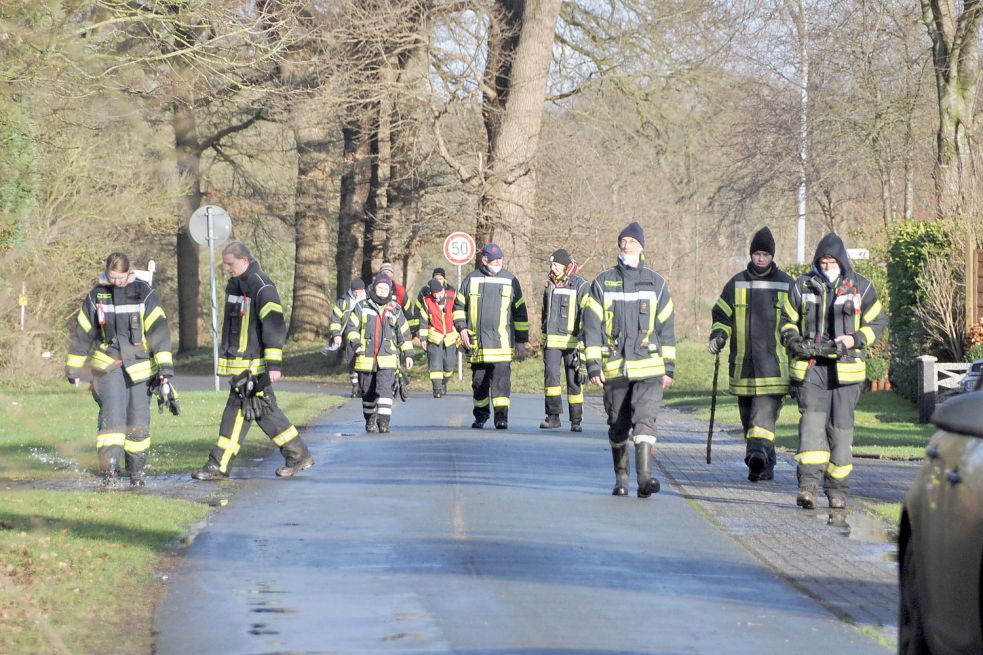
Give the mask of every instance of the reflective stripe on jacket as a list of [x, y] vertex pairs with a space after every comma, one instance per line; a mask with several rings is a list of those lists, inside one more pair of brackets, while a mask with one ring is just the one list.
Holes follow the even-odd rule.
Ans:
[[[400, 358], [411, 355], [413, 350], [409, 326], [401, 307], [393, 300], [382, 306], [377, 304], [369, 297], [355, 304], [350, 314], [344, 339], [354, 358], [354, 370], [364, 372], [371, 372], [382, 369], [397, 369], [400, 364]], [[363, 352], [354, 354], [360, 346]]]
[[283, 310], [276, 287], [268, 275], [259, 268], [259, 264], [254, 259], [243, 274], [229, 279], [226, 288], [222, 336], [219, 349], [218, 376], [237, 375], [248, 369], [257, 374], [270, 370], [281, 370], [283, 357], [282, 350], [286, 335], [286, 327]]
[[588, 307], [590, 286], [583, 277], [573, 275], [566, 286], [558, 287], [550, 280], [544, 290], [541, 318], [543, 339], [547, 348], [569, 349], [576, 347], [583, 337], [583, 312]]
[[481, 267], [465, 277], [455, 300], [453, 317], [457, 331], [469, 330], [472, 348], [468, 355], [470, 363], [501, 362], [512, 361], [514, 344], [528, 342], [529, 327], [527, 309], [518, 279], [510, 272], [502, 270], [496, 276]]
[[444, 308], [441, 308], [432, 295], [425, 295], [421, 302], [422, 310], [419, 314], [419, 336], [421, 340], [425, 340], [431, 343], [452, 346], [457, 343], [458, 336], [454, 328], [454, 321], [453, 317], [456, 294], [453, 290], [445, 290]]

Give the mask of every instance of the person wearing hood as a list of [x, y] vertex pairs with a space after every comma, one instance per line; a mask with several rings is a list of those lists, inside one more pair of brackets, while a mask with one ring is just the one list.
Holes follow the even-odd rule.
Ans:
[[845, 509], [850, 487], [855, 410], [866, 375], [865, 359], [869, 350], [882, 335], [887, 320], [876, 290], [868, 279], [853, 270], [842, 240], [836, 234], [827, 234], [817, 245], [812, 270], [795, 280], [783, 310], [781, 333], [790, 357], [791, 393], [797, 400], [800, 413], [799, 440], [796, 457], [799, 492], [795, 502], [804, 509], [813, 509], [816, 505], [821, 480], [831, 509]]
[[643, 229], [636, 221], [623, 228], [618, 237], [618, 263], [599, 274], [591, 285], [588, 308], [584, 316], [585, 353], [590, 381], [602, 387], [609, 428], [608, 433], [616, 477], [613, 495], [628, 495], [629, 473], [628, 440], [632, 438], [635, 445], [636, 470], [639, 498], [647, 498], [660, 490], [660, 482], [651, 475], [653, 451], [656, 440], [656, 418], [664, 391], [672, 385], [676, 359], [673, 304], [667, 282], [662, 276], [646, 266], [643, 254], [645, 242]]
[[736, 396], [746, 443], [745, 462], [748, 468], [748, 481], [773, 480], [776, 455], [774, 443], [776, 426], [784, 396], [789, 390], [788, 356], [779, 338], [778, 328], [781, 318], [781, 309], [786, 303], [792, 278], [778, 268], [774, 261], [776, 243], [768, 227], [764, 227], [753, 235], [750, 246], [750, 261], [745, 270], [734, 275], [725, 285], [711, 312], [713, 322], [707, 351], [715, 355], [721, 352], [729, 338], [729, 392]]
[[115, 252], [108, 256], [97, 283], [86, 296], [76, 317], [66, 360], [66, 379], [78, 388], [83, 368], [88, 361], [92, 374], [91, 393], [99, 408], [98, 431], [96, 442], [100, 473], [105, 484], [114, 486], [120, 477], [120, 467], [124, 465], [132, 486], [144, 486], [144, 471], [151, 442], [149, 435], [150, 413], [150, 383], [155, 380], [165, 384], [174, 374], [169, 327], [157, 293], [148, 283], [136, 277], [125, 253]]
[[420, 300], [419, 323], [419, 338], [422, 346], [427, 352], [430, 379], [432, 384], [434, 397], [439, 398], [446, 394], [448, 381], [453, 375], [456, 360], [458, 335], [455, 331], [453, 319], [455, 292], [445, 286], [443, 281], [435, 277], [429, 282], [428, 293]]
[[374, 280], [366, 298], [355, 305], [351, 313], [344, 338], [354, 360], [354, 368], [357, 373], [362, 396], [363, 413], [366, 432], [389, 433], [395, 393], [396, 375], [402, 359], [407, 371], [413, 367], [411, 333], [401, 306], [392, 297], [393, 280], [384, 273], [379, 273]]
[[561, 385], [565, 376], [571, 431], [582, 432], [583, 402], [582, 381], [578, 379], [580, 355], [577, 348], [583, 349], [583, 313], [589, 299], [589, 285], [583, 277], [577, 275], [578, 266], [566, 250], [558, 248], [549, 258], [550, 271], [544, 289], [541, 320], [545, 347], [543, 352], [544, 362], [545, 420], [540, 423], [540, 429], [560, 428], [560, 414], [562, 410]]
[[494, 412], [494, 425], [496, 429], [508, 429], [511, 388], [511, 363], [515, 354], [524, 356], [529, 330], [527, 307], [519, 281], [513, 274], [503, 268], [504, 252], [496, 243], [486, 243], [479, 252], [479, 266], [465, 277], [456, 296], [453, 315], [455, 326], [472, 369], [473, 411], [474, 421], [471, 428], [481, 429]]
[[[365, 283], [361, 279], [357, 278], [351, 281], [348, 292], [336, 302], [332, 312], [332, 319], [329, 325], [329, 337], [328, 342], [321, 352], [332, 352], [340, 349], [343, 340], [343, 336], [351, 311], [355, 304], [366, 297]], [[349, 376], [352, 387], [351, 397], [359, 397], [360, 393], [357, 374], [354, 370], [354, 361], [348, 356], [347, 348], [344, 352], [348, 368]]]
[[219, 428], [219, 437], [204, 466], [191, 475], [196, 480], [220, 480], [228, 478], [232, 461], [238, 453], [251, 425], [254, 420], [263, 431], [279, 448], [285, 459], [285, 465], [275, 470], [277, 477], [290, 477], [315, 463], [297, 429], [278, 406], [272, 385], [282, 378], [283, 348], [286, 332], [283, 310], [276, 287], [245, 244], [233, 240], [222, 249], [223, 268], [229, 277], [225, 292], [225, 304], [217, 376], [231, 376], [230, 392]]
[[392, 298], [402, 309], [412, 335], [416, 335], [418, 331], [419, 319], [416, 311], [415, 300], [407, 291], [404, 285], [396, 281], [395, 268], [393, 264], [385, 261], [380, 267], [378, 274], [383, 274], [389, 277], [392, 281]]

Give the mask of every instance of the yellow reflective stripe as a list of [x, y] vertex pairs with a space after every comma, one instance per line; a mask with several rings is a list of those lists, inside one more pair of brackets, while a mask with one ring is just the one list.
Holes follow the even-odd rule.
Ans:
[[827, 474], [834, 479], [842, 479], [847, 477], [852, 471], [854, 465], [850, 464], [843, 466], [838, 466], [829, 461], [826, 470]]
[[299, 433], [295, 426], [291, 425], [291, 426], [276, 436], [271, 439], [277, 446], [282, 446], [294, 439]]
[[795, 459], [801, 464], [808, 465], [818, 465], [827, 464], [829, 461], [830, 453], [827, 451], [804, 451], [795, 455]]
[[124, 446], [126, 439], [126, 433], [104, 433], [97, 435], [96, 444], [97, 448], [112, 446]]
[[668, 320], [671, 315], [673, 311], [673, 302], [671, 298], [670, 298], [661, 312], [658, 313], [657, 319], [660, 323], [664, 323]]
[[801, 381], [805, 379], [809, 367], [808, 360], [793, 360], [790, 365], [790, 378], [797, 381]]
[[223, 474], [228, 472], [228, 466], [233, 456], [237, 455], [239, 450], [241, 432], [244, 421], [244, 418], [241, 410], [237, 410], [232, 432], [229, 438], [221, 436], [219, 437], [217, 445], [225, 450], [220, 461], [219, 469]]
[[444, 375], [444, 371], [435, 371], [431, 370], [429, 374], [429, 380], [438, 380], [443, 379]]
[[[790, 300], [787, 294], [784, 298], [783, 306], [786, 312], [793, 323], [797, 323], [800, 318], [799, 312], [795, 309]], [[785, 329], [783, 325], [783, 330]]]
[[863, 315], [863, 320], [866, 322], [870, 322], [880, 314], [882, 310], [882, 305], [878, 299]]
[[719, 297], [714, 305], [718, 308], [729, 318], [733, 315], [733, 310], [723, 297]]
[[115, 360], [101, 351], [96, 350], [91, 353], [91, 355], [93, 366], [99, 370], [105, 370], [110, 366], [114, 364]]
[[798, 326], [794, 323], [786, 323], [780, 326], [780, 332], [784, 334], [785, 332], [789, 331], [793, 331], [798, 335]]
[[420, 328], [418, 334], [421, 340], [423, 339], [427, 339], [429, 334], [429, 328], [425, 327], [421, 327], [423, 328]]
[[150, 448], [151, 440], [149, 437], [139, 441], [127, 439], [124, 444], [124, 450], [127, 452], [134, 453], [145, 452]]
[[662, 357], [665, 359], [669, 359], [674, 360], [676, 357], [676, 350], [675, 346], [667, 346], [665, 345], [660, 347]]
[[587, 346], [585, 349], [585, 355], [586, 359], [591, 360], [600, 360], [602, 357], [602, 350], [601, 346]]
[[251, 360], [240, 358], [219, 358], [217, 375], [222, 376], [227, 376], [236, 375], [250, 369], [254, 374], [259, 374], [266, 371], [265, 359], [260, 358]]
[[545, 394], [547, 397], [560, 396], [561, 394], [561, 386], [545, 386]]
[[558, 335], [552, 335], [548, 334], [546, 338], [546, 348], [557, 348], [561, 349], [574, 348], [578, 345], [578, 340], [576, 336]]
[[275, 311], [281, 314], [283, 313], [283, 309], [281, 305], [276, 302], [270, 301], [265, 304], [261, 309], [259, 313], [259, 317], [262, 321], [269, 313]]
[[166, 317], [163, 310], [160, 306], [156, 306], [145, 318], [144, 321], [145, 332], [149, 330], [158, 319]]
[[282, 349], [278, 348], [264, 348], [264, 358], [269, 361], [276, 361], [278, 362], [283, 360], [283, 353]]
[[583, 393], [578, 393], [574, 394], [568, 394], [568, 402], [571, 404], [580, 404], [584, 402], [584, 397]]
[[737, 335], [731, 342], [734, 353], [734, 361], [740, 363], [745, 360], [746, 345], [746, 338], [743, 336], [746, 332], [748, 323], [747, 318], [748, 288], [736, 287], [734, 290], [735, 298], [736, 316], [734, 322], [734, 329]]
[[248, 344], [248, 337], [250, 317], [250, 312], [246, 311], [244, 315], [240, 317], [240, 335], [238, 352], [243, 353], [247, 350]]
[[775, 437], [775, 434], [767, 429], [756, 426], [752, 426], [746, 433], [746, 438], [749, 439], [753, 438], [764, 439], [770, 441], [774, 441]]
[[240, 444], [229, 439], [223, 436], [220, 436], [217, 442], [217, 446], [222, 449], [227, 451], [231, 451], [232, 455], [237, 455], [240, 449]]
[[85, 313], [84, 309], [80, 309], [77, 317], [77, 321], [80, 327], [87, 333], [92, 330], [92, 325]]
[[711, 331], [721, 330], [725, 332], [729, 337], [732, 333], [732, 330], [730, 326], [726, 324], [718, 322], [714, 322], [711, 327]]
[[66, 366], [70, 368], [80, 368], [84, 366], [87, 356], [83, 355], [79, 355], [69, 354], [66, 359]]
[[506, 397], [493, 397], [491, 402], [493, 407], [510, 407], [510, 398]]
[[521, 297], [516, 301], [515, 301], [513, 305], [515, 309], [517, 309], [523, 305], [525, 304], [525, 298]]
[[461, 321], [465, 320], [466, 316], [465, 310], [461, 309], [455, 309], [452, 314], [453, 320], [457, 321]]
[[140, 381], [145, 380], [158, 371], [157, 363], [152, 360], [146, 360], [124, 367], [126, 372], [133, 381]]
[[158, 365], [168, 365], [173, 364], [173, 357], [171, 351], [162, 351], [155, 353], [155, 360]]
[[481, 399], [473, 399], [473, 406], [481, 408], [488, 407], [490, 403], [490, 399], [486, 397]]
[[732, 378], [729, 379], [729, 388], [731, 392], [737, 395], [784, 395], [789, 390], [789, 382], [787, 378], [783, 377], [769, 377], [756, 379]]
[[528, 331], [529, 327], [529, 323], [526, 321], [515, 321], [515, 327], [517, 331]]
[[872, 345], [876, 339], [876, 335], [873, 329], [868, 326], [865, 326], [860, 328], [859, 332], [863, 334], [866, 340], [866, 347]]

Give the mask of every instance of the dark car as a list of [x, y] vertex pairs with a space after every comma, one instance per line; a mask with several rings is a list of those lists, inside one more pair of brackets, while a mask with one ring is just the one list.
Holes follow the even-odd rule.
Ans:
[[899, 652], [903, 655], [937, 655], [983, 653], [983, 634], [981, 600], [981, 575], [983, 571], [983, 392], [978, 381], [976, 390], [953, 398], [937, 409], [931, 420], [939, 429], [930, 440], [922, 467], [904, 502], [899, 537], [900, 585]]
[[979, 382], [983, 374], [983, 357], [972, 362], [965, 376], [962, 381], [961, 390], [963, 392], [967, 392], [977, 388]]

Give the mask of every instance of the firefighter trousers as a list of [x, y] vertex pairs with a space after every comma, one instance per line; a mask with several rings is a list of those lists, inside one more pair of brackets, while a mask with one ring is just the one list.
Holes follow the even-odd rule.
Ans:
[[363, 415], [366, 421], [377, 415], [381, 419], [387, 421], [391, 418], [394, 398], [396, 373], [394, 369], [380, 369], [373, 372], [358, 372], [359, 387], [361, 391]]
[[559, 416], [562, 412], [562, 382], [565, 375], [569, 410], [569, 417], [572, 424], [581, 424], [583, 415], [583, 396], [582, 389], [577, 380], [577, 369], [574, 364], [576, 350], [572, 348], [568, 349], [546, 348], [544, 352], [544, 375], [545, 411], [548, 416]]
[[607, 415], [609, 442], [614, 449], [627, 443], [630, 435], [634, 437], [635, 444], [648, 443], [654, 447], [656, 440], [656, 420], [663, 396], [662, 376], [631, 381], [626, 378], [609, 379], [604, 383], [603, 390], [604, 405]]
[[473, 415], [477, 421], [484, 422], [494, 413], [496, 422], [500, 420], [507, 420], [510, 404], [511, 382], [511, 362], [495, 362], [493, 363], [480, 363], [472, 364]]
[[835, 363], [817, 363], [810, 367], [802, 384], [795, 388], [800, 413], [798, 450], [796, 455], [799, 489], [817, 490], [822, 479], [827, 497], [849, 495], [849, 476], [852, 470], [852, 449], [855, 409], [861, 393], [861, 385], [857, 383], [841, 385], [836, 382]]
[[777, 395], [759, 395], [757, 396], [738, 396], [738, 406], [746, 443], [745, 464], [754, 453], [763, 456], [766, 462], [765, 471], [769, 472], [773, 471], [777, 458], [774, 444], [776, 424], [782, 407], [783, 396]]
[[[220, 424], [220, 435], [216, 444], [209, 456], [209, 462], [215, 465], [223, 474], [227, 474], [232, 460], [238, 453], [253, 421], [244, 419], [242, 408], [242, 399], [231, 390]], [[256, 420], [260, 428], [279, 448], [286, 461], [287, 466], [292, 466], [310, 454], [297, 429], [278, 406], [272, 387], [267, 387], [263, 392], [273, 407], [273, 411]]]
[[150, 415], [150, 401], [147, 382], [132, 382], [120, 365], [114, 365], [103, 373], [96, 373], [92, 383], [92, 396], [99, 407], [98, 422], [97, 451], [101, 473], [119, 472], [122, 463], [130, 473], [140, 473], [145, 466], [150, 445], [149, 431]]
[[437, 344], [430, 341], [427, 345], [427, 355], [430, 378], [434, 392], [446, 391], [446, 382], [453, 376], [456, 361], [457, 349], [456, 345]]

